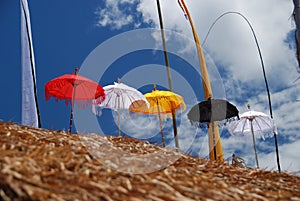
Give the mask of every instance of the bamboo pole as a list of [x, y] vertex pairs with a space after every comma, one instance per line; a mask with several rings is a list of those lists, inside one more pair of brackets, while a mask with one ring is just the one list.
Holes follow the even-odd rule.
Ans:
[[[200, 69], [202, 77], [202, 81], [204, 92], [204, 93], [206, 100], [208, 100], [213, 97], [212, 96], [212, 90], [211, 88], [209, 76], [204, 56], [200, 42], [195, 28], [191, 17], [188, 9], [184, 1], [185, 0], [178, 0], [179, 3], [186, 15], [190, 23], [196, 45], [198, 55], [200, 63]], [[218, 127], [217, 122], [209, 122], [208, 125], [209, 148], [209, 152], [210, 160], [216, 160], [220, 162], [224, 162], [224, 158], [220, 136]]]
[[[169, 60], [167, 51], [165, 38], [163, 22], [161, 9], [160, 5], [160, 1], [158, 0], [157, 1], [157, 6], [159, 18], [161, 33], [163, 45], [164, 53], [165, 60], [167, 73], [168, 77], [168, 81], [169, 89], [172, 93], [173, 92], [172, 85], [170, 67]], [[178, 151], [179, 148], [179, 144], [178, 135], [176, 118], [176, 114], [175, 110], [172, 110], [173, 131], [174, 132], [175, 146]]]
[[[256, 35], [252, 26], [246, 17], [242, 14], [238, 12], [230, 11], [224, 13], [217, 18], [210, 27], [208, 32], [204, 39], [203, 45], [204, 44], [212, 28], [216, 23], [217, 21], [226, 15], [231, 14], [236, 14], [240, 16], [246, 21], [250, 28], [254, 38], [258, 51], [261, 63], [262, 70], [267, 92], [268, 97], [269, 109], [271, 118], [273, 119], [272, 105], [271, 101], [271, 97], [268, 85], [267, 76], [266, 78], [266, 73], [263, 60], [262, 55], [258, 42]], [[274, 136], [276, 155], [278, 171], [281, 172], [281, 169], [279, 155], [278, 142], [277, 138], [277, 134], [274, 130]], [[295, 1], [294, 2], [295, 4]]]

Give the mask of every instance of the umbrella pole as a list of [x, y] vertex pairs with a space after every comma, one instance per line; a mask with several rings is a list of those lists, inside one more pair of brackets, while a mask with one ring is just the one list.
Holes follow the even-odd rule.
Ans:
[[158, 117], [160, 125], [160, 127], [162, 138], [162, 146], [165, 147], [164, 133], [163, 130], [162, 126], [162, 122], [161, 117], [159, 112]]
[[68, 132], [71, 133], [72, 128], [73, 114], [73, 99], [71, 105], [72, 105], [71, 108], [70, 120], [69, 124], [69, 128]]
[[214, 154], [214, 159], [217, 160], [216, 147], [215, 139], [214, 128], [214, 122], [211, 123], [212, 129], [212, 136], [213, 140]]
[[120, 98], [118, 95], [118, 136], [120, 136]]
[[251, 120], [250, 125], [251, 123], [251, 130], [253, 141], [254, 148], [256, 160], [257, 168], [259, 168], [258, 158], [257, 153], [255, 139], [253, 128], [253, 124]]
[[73, 93], [73, 94], [71, 102], [71, 112], [70, 116], [69, 131], [67, 132], [71, 133], [72, 129], [73, 116], [74, 102], [76, 90], [76, 85], [73, 85], [74, 88]]

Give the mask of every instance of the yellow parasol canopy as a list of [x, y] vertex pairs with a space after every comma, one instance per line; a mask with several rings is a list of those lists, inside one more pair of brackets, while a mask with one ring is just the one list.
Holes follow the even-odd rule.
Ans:
[[138, 101], [133, 102], [130, 107], [129, 110], [133, 111], [134, 112], [146, 114], [152, 114], [157, 115], [159, 120], [161, 133], [162, 133], [162, 142], [163, 146], [165, 146], [163, 129], [162, 128], [161, 116], [163, 113], [164, 117], [171, 117], [172, 111], [174, 112], [176, 110], [180, 109], [181, 112], [185, 110], [186, 108], [183, 97], [173, 92], [169, 91], [156, 90], [156, 85], [154, 85], [154, 90], [150, 93], [144, 94], [144, 95], [149, 103], [150, 104], [149, 108], [147, 108], [146, 104], [141, 103]]
[[144, 95], [151, 106], [148, 108], [143, 104], [132, 104], [130, 108], [130, 110], [134, 112], [138, 112], [146, 114], [168, 114], [172, 113], [172, 110], [176, 110], [181, 109], [183, 112], [186, 108], [183, 97], [177, 94], [170, 91], [163, 91], [154, 89], [152, 92], [145, 94]]

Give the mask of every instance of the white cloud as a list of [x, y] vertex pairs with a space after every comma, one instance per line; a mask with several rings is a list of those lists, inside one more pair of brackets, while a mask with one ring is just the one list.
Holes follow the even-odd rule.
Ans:
[[134, 22], [134, 12], [129, 8], [138, 0], [124, 0], [120, 1], [110, 0], [106, 0], [106, 4], [105, 2], [106, 8], [98, 7], [95, 13], [98, 17], [98, 20], [97, 25], [102, 27], [109, 26], [113, 28], [114, 29], [120, 29], [124, 26], [132, 24], [140, 24]]
[[[255, 32], [261, 51], [266, 70], [272, 99], [274, 118], [278, 128], [279, 136], [284, 136], [287, 140], [279, 148], [283, 169], [291, 171], [300, 171], [299, 155], [295, 154], [300, 138], [298, 134], [300, 114], [300, 102], [295, 101], [300, 98], [300, 83], [292, 83], [298, 76], [297, 72], [298, 68], [294, 50], [290, 49], [285, 41], [288, 33], [294, 29], [290, 19], [293, 9], [293, 1], [281, 0], [276, 1], [270, 0], [259, 1], [233, 0], [224, 1], [214, 0], [199, 0], [195, 1], [185, 0], [190, 12], [201, 41], [203, 40], [210, 26], [218, 16], [226, 12], [231, 11], [240, 12], [249, 20]], [[247, 111], [246, 104], [250, 103], [253, 109], [269, 114], [268, 102], [258, 50], [250, 28], [245, 20], [240, 15], [229, 14], [218, 21], [215, 25], [206, 41], [204, 48], [210, 55], [217, 65], [224, 82], [227, 99], [237, 106], [241, 113]], [[106, 0], [106, 7], [97, 10], [100, 26], [109, 26], [118, 29], [125, 25], [134, 24], [138, 28], [142, 22], [159, 27], [156, 2], [147, 0], [124, 0], [120, 1]], [[160, 1], [163, 15], [165, 28], [181, 32], [192, 39], [191, 29], [176, 1]], [[229, 156], [236, 150], [242, 150], [246, 146], [250, 153], [244, 157], [253, 162], [252, 145], [242, 140], [229, 138], [222, 141], [225, 155]], [[180, 129], [184, 134], [180, 136], [180, 143], [186, 148], [194, 138], [195, 130], [188, 125], [188, 121], [184, 121]], [[259, 154], [262, 167], [277, 169], [274, 163], [275, 152]], [[207, 146], [203, 147], [198, 141], [192, 144], [192, 149], [199, 150], [201, 156], [207, 151]], [[190, 43], [185, 46], [178, 44], [185, 53], [191, 53], [189, 46], [195, 45]], [[134, 14], [128, 11], [129, 8], [121, 9], [124, 3], [137, 9]], [[138, 21], [135, 14], [141, 16]], [[205, 137], [200, 140], [205, 142]]]

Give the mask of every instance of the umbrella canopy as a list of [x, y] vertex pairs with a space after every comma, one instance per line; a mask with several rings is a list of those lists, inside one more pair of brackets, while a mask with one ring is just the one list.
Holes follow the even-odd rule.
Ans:
[[152, 92], [145, 94], [144, 95], [150, 104], [150, 107], [147, 109], [145, 109], [144, 105], [139, 106], [134, 106], [130, 107], [130, 111], [146, 114], [152, 114], [157, 115], [159, 120], [161, 133], [162, 135], [162, 143], [163, 147], [165, 147], [164, 134], [162, 127], [161, 113], [162, 114], [166, 114], [170, 115], [173, 111], [181, 109], [180, 111], [184, 111], [186, 108], [183, 97], [177, 94], [170, 91], [168, 91], [156, 90], [156, 86], [154, 86], [154, 90]]
[[150, 105], [146, 98], [141, 92], [134, 88], [129, 86], [122, 83], [118, 83], [114, 82], [114, 85], [109, 85], [102, 88], [104, 89], [106, 94], [106, 98], [103, 102], [99, 104], [100, 107], [109, 108], [114, 110], [123, 109], [129, 109], [129, 107], [133, 104], [146, 104], [146, 107], [149, 107]]
[[273, 119], [272, 119], [267, 115], [264, 113], [256, 111], [251, 110], [249, 111], [244, 113], [240, 116], [240, 120], [234, 121], [228, 124], [228, 129], [231, 134], [245, 134], [245, 133], [254, 131], [256, 137], [265, 139], [267, 137], [272, 137], [276, 131], [276, 127]]
[[[105, 98], [104, 90], [99, 84], [89, 79], [78, 74], [78, 69], [72, 74], [66, 74], [62, 76], [56, 78], [46, 83], [45, 88], [45, 94], [47, 102], [52, 96], [57, 100], [55, 101], [61, 100], [65, 100], [67, 104], [73, 100], [79, 107], [83, 107], [90, 104], [92, 101], [90, 100], [97, 99], [98, 103], [102, 102]], [[80, 104], [84, 102], [88, 104]]]
[[67, 105], [70, 101], [72, 106], [71, 110], [70, 123], [69, 132], [71, 132], [72, 126], [73, 113], [74, 103], [75, 103], [81, 108], [83, 108], [91, 104], [92, 104], [92, 100], [96, 99], [97, 103], [101, 103], [105, 98], [105, 94], [103, 88], [97, 83], [85, 77], [78, 75], [78, 68], [75, 68], [75, 73], [71, 74], [66, 74], [62, 76], [56, 78], [48, 82], [45, 86], [45, 94], [47, 102], [52, 96], [57, 100], [55, 101], [61, 100], [65, 100]]
[[219, 99], [208, 99], [210, 100], [203, 101], [193, 106], [187, 115], [189, 120], [192, 122], [201, 123], [205, 123], [217, 121], [220, 121], [234, 117], [238, 117], [239, 113], [238, 109], [232, 104], [229, 102], [225, 100]]
[[273, 136], [276, 132], [276, 127], [273, 120], [267, 115], [261, 112], [251, 110], [249, 111], [244, 113], [240, 116], [240, 120], [234, 121], [228, 124], [228, 128], [229, 132], [233, 135], [238, 134], [242, 134], [251, 133], [252, 135], [255, 154], [257, 167], [259, 168], [259, 166], [256, 148], [255, 140], [255, 136], [263, 138]]
[[150, 104], [149, 108], [145, 110], [144, 105], [141, 105], [141, 107], [134, 106], [130, 107], [130, 110], [134, 112], [141, 112], [145, 114], [171, 114], [173, 109], [174, 110], [181, 109], [185, 110], [186, 108], [183, 97], [177, 94], [170, 91], [163, 91], [154, 89], [151, 93], [144, 94], [144, 95]]
[[[225, 100], [219, 99], [208, 99], [208, 100], [200, 102], [191, 108], [187, 115], [189, 120], [194, 124], [200, 126], [198, 125], [203, 125], [200, 123], [212, 123], [211, 126], [214, 126], [214, 122], [217, 121], [222, 121], [226, 119], [232, 119], [233, 117], [237, 117], [238, 119], [239, 112], [235, 106], [229, 102]], [[212, 132], [212, 143], [214, 154], [213, 152], [215, 160], [217, 159], [216, 140], [217, 140], [214, 132]]]
[[118, 79], [118, 83], [114, 82], [114, 84], [112, 85], [108, 85], [102, 88], [105, 90], [106, 97], [105, 100], [98, 105], [100, 107], [105, 108], [109, 108], [113, 110], [118, 111], [118, 134], [120, 137], [120, 109], [129, 109], [132, 104], [134, 108], [135, 107], [141, 107], [143, 104], [143, 107], [148, 108], [149, 104], [147, 100], [143, 94], [141, 92], [134, 88], [129, 86], [122, 83], [120, 83], [120, 79]]

